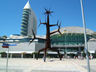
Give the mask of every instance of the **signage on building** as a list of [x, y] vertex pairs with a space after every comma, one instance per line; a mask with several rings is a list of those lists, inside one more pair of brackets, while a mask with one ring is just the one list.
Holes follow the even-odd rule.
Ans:
[[9, 48], [9, 44], [7, 43], [3, 43], [2, 48]]
[[17, 44], [13, 44], [3, 43], [2, 48], [9, 48], [9, 46], [17, 46]]

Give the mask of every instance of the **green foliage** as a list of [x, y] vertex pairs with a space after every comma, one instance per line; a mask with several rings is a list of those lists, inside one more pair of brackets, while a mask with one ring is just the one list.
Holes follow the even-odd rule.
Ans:
[[29, 34], [28, 38], [32, 38], [31, 34], [30, 36]]
[[37, 52], [33, 52], [32, 54], [39, 54]]
[[3, 36], [2, 37], [2, 38], [7, 39], [7, 36], [5, 35]]
[[94, 58], [96, 58], [96, 51], [93, 55]]
[[0, 52], [0, 54], [7, 54], [4, 52]]
[[[85, 57], [86, 57], [86, 55], [85, 51], [83, 51], [82, 56]], [[88, 52], [88, 56], [90, 56], [90, 52]]]
[[86, 55], [85, 51], [83, 51], [82, 56], [85, 57], [86, 57]]

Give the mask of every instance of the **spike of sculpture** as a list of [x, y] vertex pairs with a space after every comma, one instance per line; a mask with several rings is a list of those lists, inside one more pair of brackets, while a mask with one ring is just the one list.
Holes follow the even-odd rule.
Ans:
[[[60, 60], [62, 59], [61, 56], [60, 52], [59, 51], [56, 47], [52, 48], [54, 47], [51, 47], [51, 43], [50, 36], [51, 35], [57, 32], [59, 32], [61, 35], [60, 28], [61, 22], [60, 25], [58, 20], [57, 23], [57, 24], [50, 25], [49, 22], [49, 17], [51, 13], [54, 13], [52, 11], [45, 9], [45, 14], [47, 17], [47, 22], [42, 23], [40, 19], [40, 26], [42, 24], [46, 25], [46, 37], [45, 44], [45, 48], [43, 48], [38, 51], [38, 55], [39, 57], [39, 53], [42, 51], [44, 51], [44, 63], [46, 60], [46, 54], [47, 50], [50, 50], [58, 53]], [[50, 27], [54, 27], [52, 26], [58, 26], [58, 30], [56, 31], [50, 32]], [[30, 42], [31, 44], [34, 39], [39, 39], [37, 38], [36, 37], [34, 31], [32, 30], [34, 37]]]

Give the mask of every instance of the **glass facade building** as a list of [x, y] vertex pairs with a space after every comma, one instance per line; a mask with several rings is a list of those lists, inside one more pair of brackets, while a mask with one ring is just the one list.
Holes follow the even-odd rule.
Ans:
[[[84, 34], [74, 33], [65, 33], [61, 35], [59, 34], [58, 34], [51, 36], [52, 42], [52, 44], [63, 45], [80, 45], [84, 44]], [[91, 38], [91, 37], [92, 36], [87, 34], [87, 41]]]
[[[52, 39], [51, 43], [52, 41], [52, 45], [57, 46], [59, 49], [60, 47], [61, 52], [67, 52], [65, 53], [70, 52], [71, 53], [72, 52], [76, 53], [80, 51], [83, 51], [84, 49], [84, 34], [81, 34], [77, 33], [79, 34], [75, 33], [77, 34], [73, 33], [72, 34], [70, 33], [66, 33], [61, 35], [59, 34], [58, 34], [51, 36], [51, 41]], [[87, 35], [87, 42], [92, 36], [91, 35]]]

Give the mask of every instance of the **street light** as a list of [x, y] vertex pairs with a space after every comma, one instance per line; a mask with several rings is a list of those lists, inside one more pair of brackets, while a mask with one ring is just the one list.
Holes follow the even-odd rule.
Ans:
[[88, 53], [88, 47], [87, 43], [86, 30], [86, 24], [84, 14], [83, 4], [82, 0], [80, 0], [81, 6], [82, 15], [83, 25], [84, 33], [85, 45], [85, 51], [87, 60], [87, 64], [88, 72], [90, 72], [90, 66]]
[[9, 50], [9, 44], [7, 43], [3, 43], [2, 48], [7, 48], [7, 56], [6, 67], [6, 72], [8, 72], [8, 62]]

